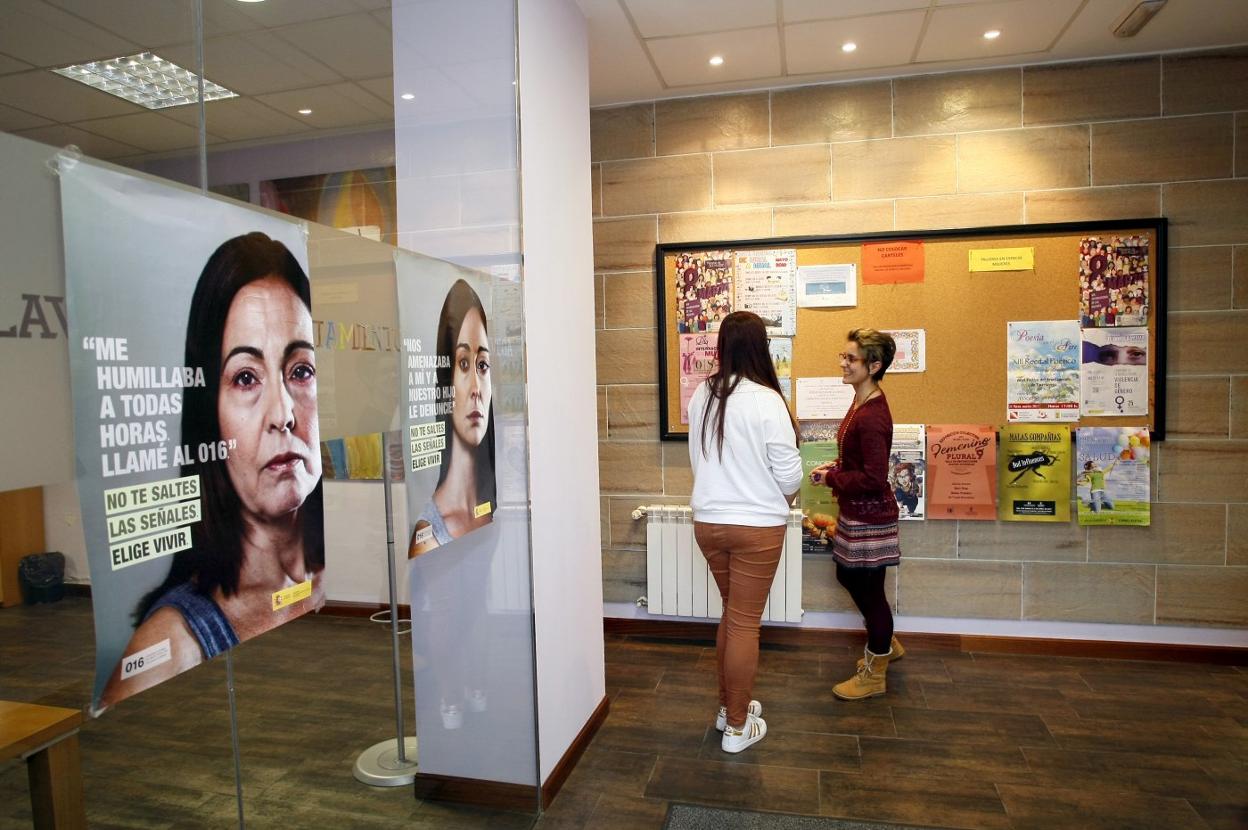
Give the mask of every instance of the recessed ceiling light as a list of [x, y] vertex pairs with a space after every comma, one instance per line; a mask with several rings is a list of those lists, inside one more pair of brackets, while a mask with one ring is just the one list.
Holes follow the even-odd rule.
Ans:
[[309, 115], [313, 113], [312, 109], [308, 108], [298, 109], [298, 113], [302, 115]]
[[400, 97], [404, 100], [413, 100], [415, 97], [415, 95], [411, 93], [403, 93]]
[[[160, 109], [198, 102], [198, 75], [149, 52], [139, 54], [91, 62], [52, 70], [57, 74], [119, 97], [149, 109]], [[209, 101], [237, 97], [236, 93], [204, 78], [204, 100]]]
[[714, 55], [709, 60], [709, 64], [712, 66], [721, 66], [724, 62], [724, 58], [719, 55]]
[[843, 44], [841, 48], [843, 52], [847, 53], [851, 53], [857, 50], [857, 44], [851, 41]]
[[995, 40], [1001, 35], [1001, 31], [997, 29], [992, 29], [984, 32], [983, 37], [988, 40]]

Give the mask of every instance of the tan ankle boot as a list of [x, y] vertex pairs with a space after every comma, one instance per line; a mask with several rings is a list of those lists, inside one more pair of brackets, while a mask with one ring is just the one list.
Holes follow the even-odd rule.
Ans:
[[[906, 652], [902, 645], [895, 635], [893, 635], [890, 642], [891, 654], [890, 652], [889, 662], [895, 662], [903, 658]], [[862, 666], [865, 658], [860, 658], [857, 662], [857, 667], [859, 670]]]
[[853, 677], [833, 687], [833, 693], [839, 698], [846, 700], [859, 700], [885, 694], [887, 668], [892, 654], [877, 655], [864, 648], [864, 659]]

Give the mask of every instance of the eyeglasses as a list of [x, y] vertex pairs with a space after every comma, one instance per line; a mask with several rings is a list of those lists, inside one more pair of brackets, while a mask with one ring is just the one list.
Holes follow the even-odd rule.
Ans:
[[845, 361], [851, 365], [863, 361], [862, 357], [844, 352], [842, 352], [837, 355], [841, 361]]

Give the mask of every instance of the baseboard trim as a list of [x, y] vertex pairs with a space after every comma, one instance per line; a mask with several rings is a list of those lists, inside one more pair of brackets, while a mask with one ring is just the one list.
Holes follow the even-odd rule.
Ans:
[[532, 814], [537, 811], [540, 794], [538, 786], [534, 786], [459, 777], [417, 773], [414, 787], [416, 799], [454, 803]]
[[543, 811], [551, 804], [609, 713], [609, 698], [605, 695], [541, 787], [541, 800]]
[[[990, 653], [1207, 663], [1226, 665], [1248, 665], [1248, 649], [1238, 647], [1094, 640], [905, 632], [900, 634], [906, 646], [933, 651]], [[651, 620], [604, 617], [604, 634], [616, 636], [715, 642], [716, 623], [693, 621]], [[866, 638], [861, 630], [763, 626], [760, 631], [760, 642], [767, 644], [818, 646], [862, 646]]]
[[[320, 614], [332, 616], [360, 618], [366, 618], [381, 611], [389, 611], [390, 604], [328, 600], [319, 611]], [[398, 611], [400, 619], [410, 619], [410, 606], [406, 604], [398, 604]]]

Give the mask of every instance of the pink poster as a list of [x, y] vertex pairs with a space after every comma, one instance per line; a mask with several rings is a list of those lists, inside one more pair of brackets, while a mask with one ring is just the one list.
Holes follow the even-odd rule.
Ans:
[[689, 424], [688, 409], [689, 403], [698, 385], [716, 369], [717, 334], [713, 333], [679, 334], [679, 358], [680, 414], [682, 424]]

